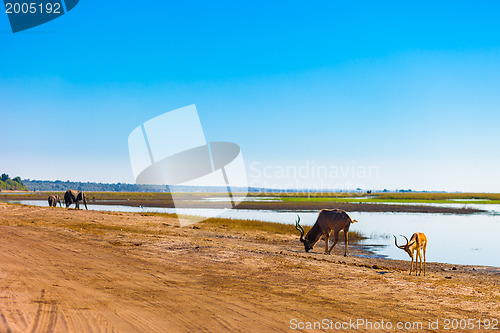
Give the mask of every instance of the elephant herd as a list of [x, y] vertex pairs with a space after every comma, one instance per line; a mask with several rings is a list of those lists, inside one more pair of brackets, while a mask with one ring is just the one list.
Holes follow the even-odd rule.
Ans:
[[[74, 203], [77, 209], [79, 209], [79, 202], [82, 200], [87, 210], [87, 202], [85, 194], [83, 191], [72, 190], [68, 190], [64, 195], [64, 200], [66, 207], [68, 207], [72, 204]], [[57, 203], [62, 207], [61, 200], [62, 199], [58, 196], [60, 195], [50, 195], [48, 198], [48, 202], [50, 207], [56, 207]]]

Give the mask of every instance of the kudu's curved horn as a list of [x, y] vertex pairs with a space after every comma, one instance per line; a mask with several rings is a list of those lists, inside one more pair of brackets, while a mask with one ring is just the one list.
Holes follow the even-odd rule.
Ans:
[[298, 215], [297, 214], [298, 220], [296, 220], [296, 226], [295, 226], [297, 230], [299, 230], [301, 234], [300, 237], [300, 241], [304, 243], [305, 241], [303, 237], [305, 232], [301, 225], [300, 227], [299, 221], [300, 223], [300, 216]]

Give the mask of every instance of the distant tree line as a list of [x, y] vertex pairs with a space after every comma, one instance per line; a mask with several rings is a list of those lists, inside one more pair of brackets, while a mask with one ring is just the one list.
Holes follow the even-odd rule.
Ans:
[[153, 185], [141, 185], [121, 183], [104, 183], [84, 182], [64, 181], [58, 180], [54, 181], [38, 180], [32, 180], [26, 179], [22, 181], [30, 191], [61, 191], [63, 192], [69, 189], [90, 192], [164, 192], [167, 190], [167, 186]]
[[[223, 192], [227, 191], [227, 187], [223, 186], [191, 186], [169, 185], [142, 185], [122, 183], [103, 183], [85, 182], [63, 181], [59, 180], [53, 181], [24, 179], [23, 182], [31, 192], [32, 191], [64, 192], [70, 189], [88, 192]], [[260, 192], [249, 188], [248, 192]]]
[[1, 175], [0, 182], [0, 190], [16, 190], [27, 191], [28, 189], [22, 181], [20, 177], [16, 177], [12, 179], [10, 179], [9, 175], [5, 173]]
[[[56, 181], [23, 179], [22, 183], [31, 191], [58, 192], [64, 192], [70, 189], [88, 192], [209, 192], [213, 193], [218, 192], [226, 192], [228, 187], [222, 186], [193, 186], [171, 185], [142, 185], [122, 183], [103, 183], [66, 181], [56, 180]], [[257, 188], [251, 187], [245, 188], [231, 188], [234, 192], [238, 191], [252, 193], [286, 194], [287, 193], [307, 193], [312, 191], [306, 189], [283, 189]], [[355, 190], [334, 190], [336, 189], [313, 191], [316, 192], [334, 192], [332, 193], [345, 192], [370, 193], [359, 188]], [[382, 192], [395, 192], [385, 190]], [[411, 190], [405, 190], [405, 192], [411, 192]]]

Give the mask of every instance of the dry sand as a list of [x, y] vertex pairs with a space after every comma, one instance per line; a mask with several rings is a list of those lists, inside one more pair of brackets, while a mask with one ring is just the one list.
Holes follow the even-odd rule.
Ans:
[[[313, 253], [305, 254], [297, 236], [275, 235], [259, 231], [231, 231], [228, 227], [199, 224], [185, 228], [178, 228], [176, 220], [160, 216], [24, 206], [0, 203], [0, 332], [210, 332], [371, 331], [383, 321], [383, 331], [398, 331], [397, 323], [422, 323], [422, 329], [411, 329], [406, 331], [444, 331], [446, 319], [472, 319], [474, 329], [454, 331], [479, 331], [477, 320], [498, 320], [500, 311], [500, 268], [491, 268], [429, 263], [427, 276], [408, 276], [409, 262], [358, 257], [362, 251], [350, 246], [351, 257], [342, 257], [343, 243], [329, 257], [319, 252], [324, 248], [320, 242]], [[319, 322], [330, 325], [328, 329], [293, 329], [307, 325]], [[439, 329], [429, 329], [429, 321], [437, 323]], [[350, 320], [363, 325], [346, 327]], [[372, 330], [365, 321], [372, 321]], [[389, 322], [393, 330], [387, 329]]]

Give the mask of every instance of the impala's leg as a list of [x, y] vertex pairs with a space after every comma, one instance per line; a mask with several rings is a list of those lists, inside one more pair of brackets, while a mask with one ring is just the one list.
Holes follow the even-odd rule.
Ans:
[[423, 251], [424, 267], [424, 277], [426, 274], [426, 246], [424, 246]]
[[[420, 249], [417, 249], [416, 267], [416, 271], [419, 267], [418, 275], [421, 275], [422, 269], [422, 259]], [[417, 266], [420, 264], [420, 265], [418, 268]]]
[[415, 276], [419, 275], [418, 274], [418, 260], [419, 256], [418, 249], [415, 253]]
[[411, 262], [410, 271], [409, 275], [411, 275], [413, 269], [413, 265], [414, 257], [412, 254], [411, 258]]
[[330, 253], [331, 251], [338, 242], [339, 238], [339, 231], [336, 231], [335, 229], [334, 234], [334, 242], [332, 246], [330, 248], [328, 252]]
[[[420, 274], [422, 273], [423, 259], [423, 249], [421, 249], [420, 251], [419, 249], [420, 255]], [[425, 271], [424, 274], [425, 276]]]

